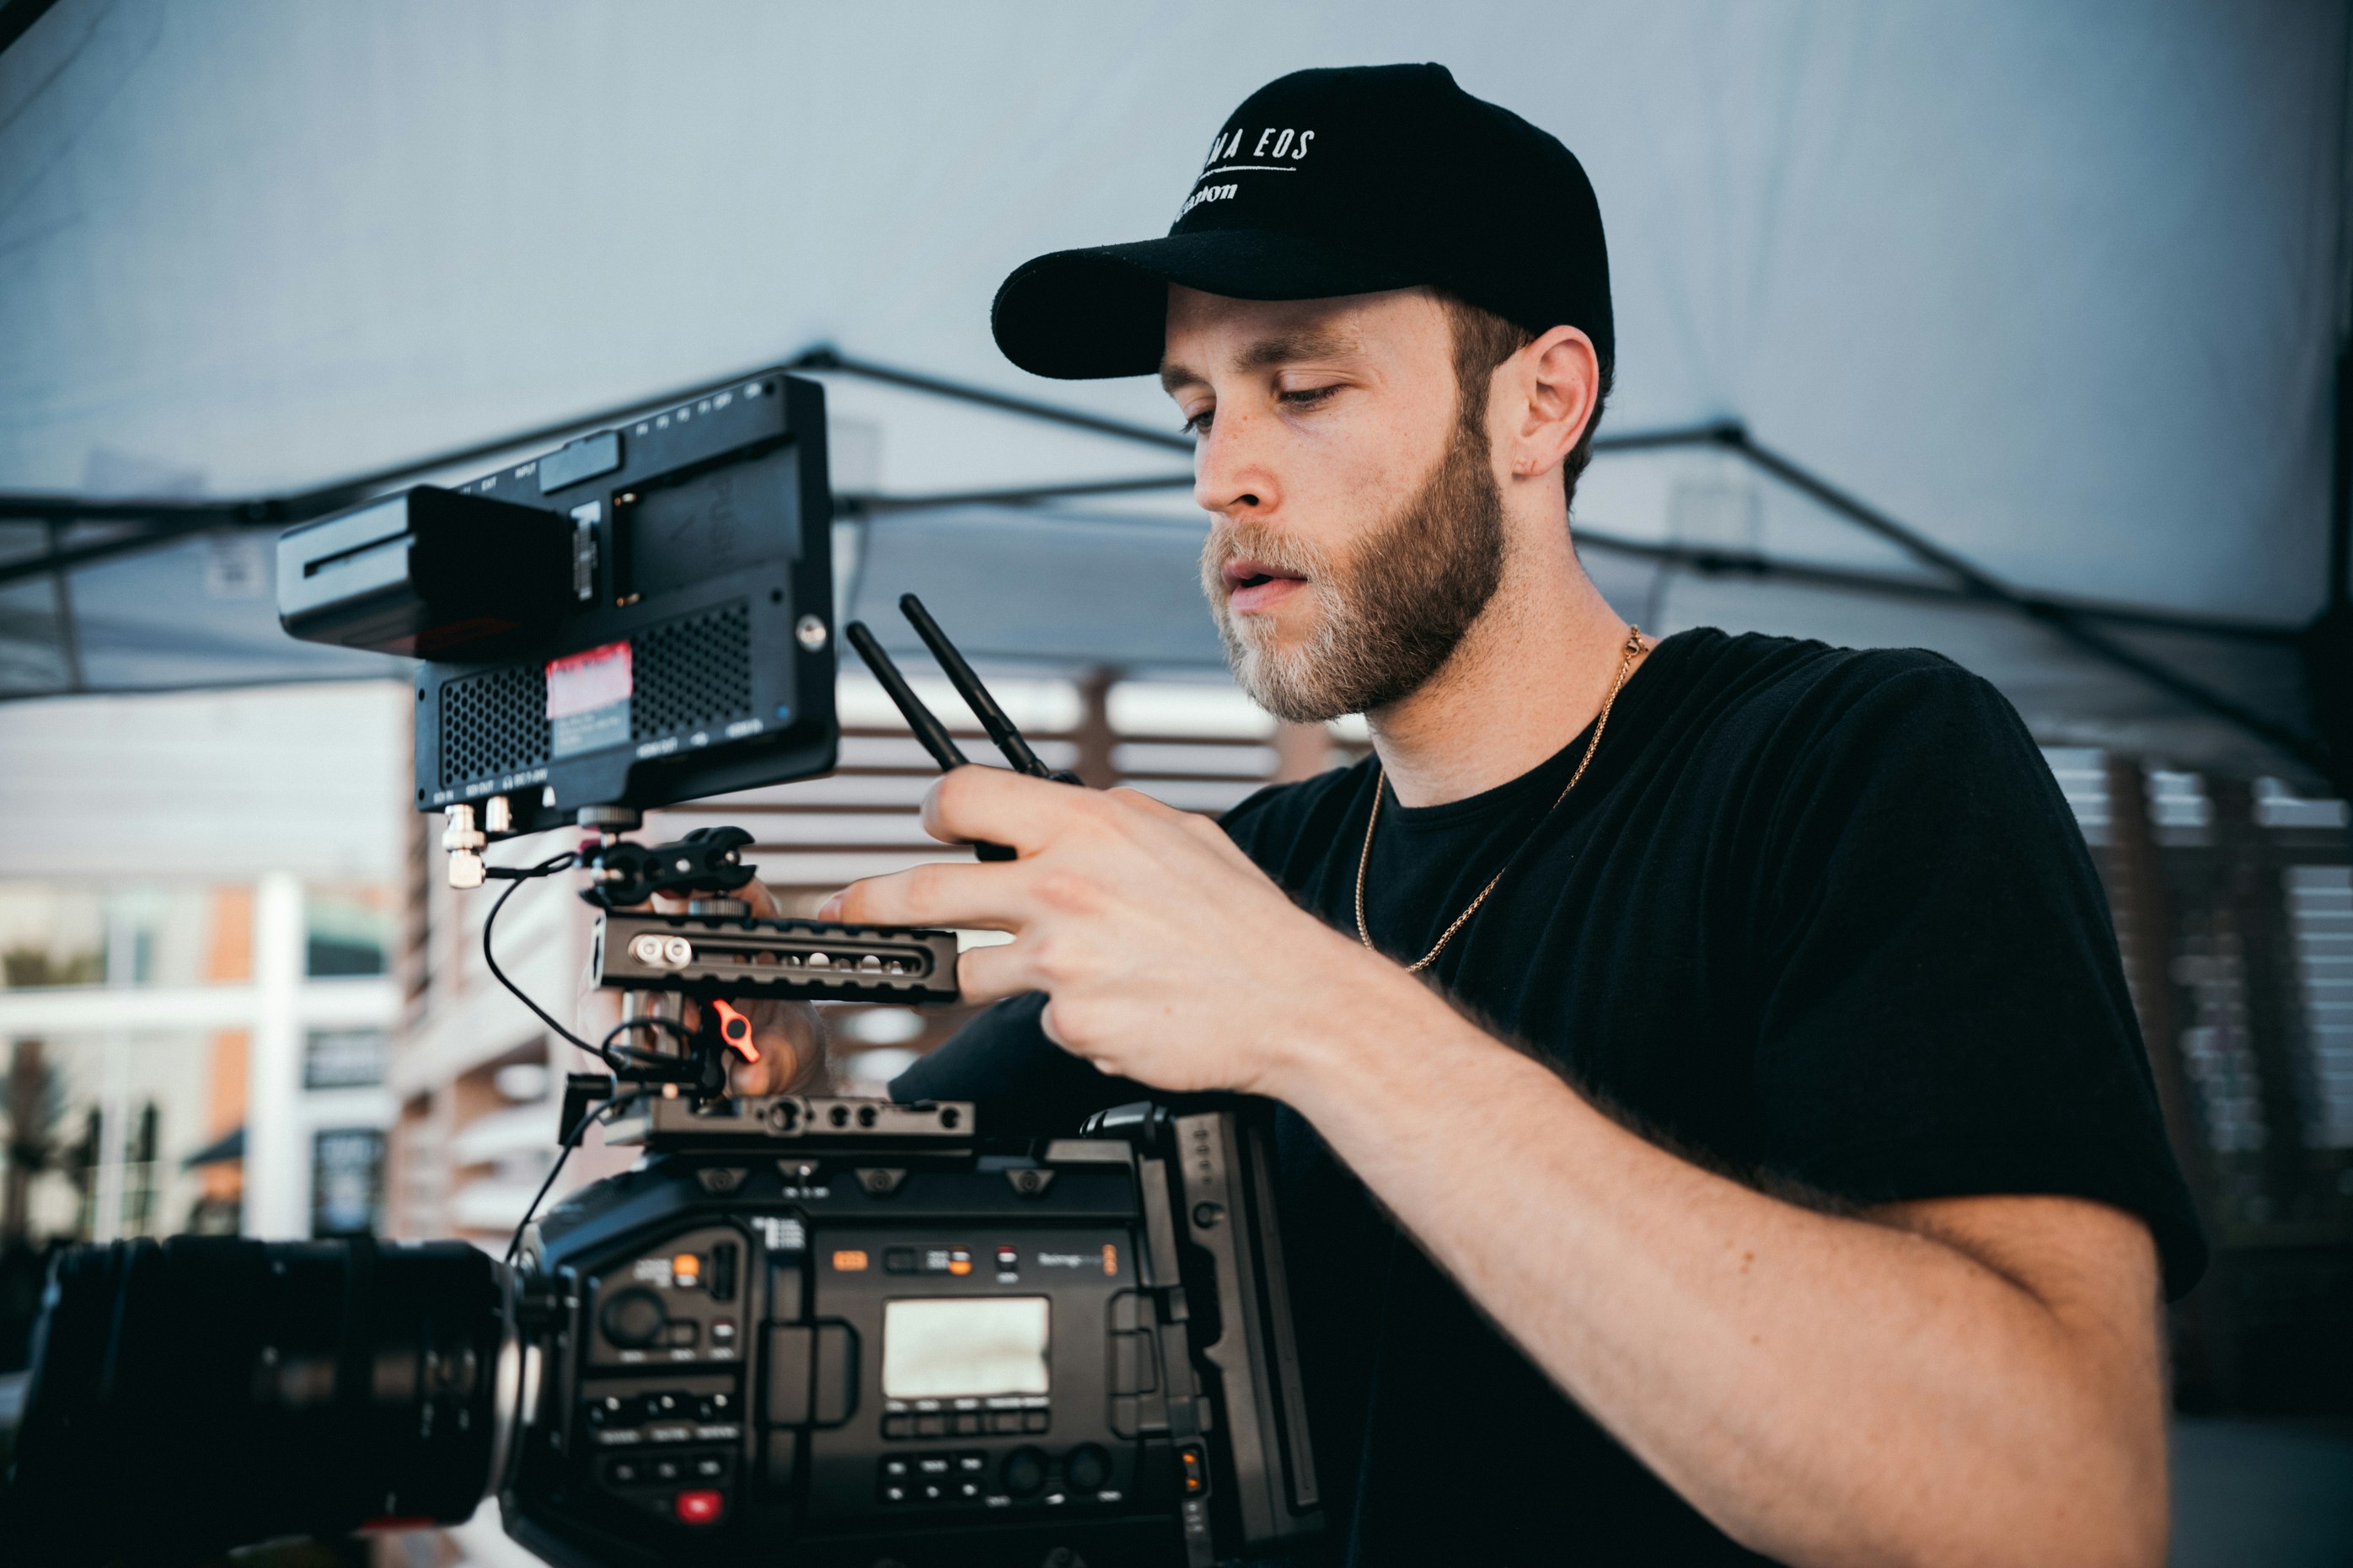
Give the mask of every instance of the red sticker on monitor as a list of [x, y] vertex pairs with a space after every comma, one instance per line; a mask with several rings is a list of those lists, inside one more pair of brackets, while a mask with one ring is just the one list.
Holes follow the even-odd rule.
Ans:
[[630, 643], [622, 640], [547, 663], [546, 673], [550, 755], [557, 761], [628, 744], [632, 737], [633, 665]]
[[550, 721], [586, 713], [630, 700], [633, 694], [633, 668], [630, 645], [626, 639], [548, 662], [546, 668], [546, 712]]

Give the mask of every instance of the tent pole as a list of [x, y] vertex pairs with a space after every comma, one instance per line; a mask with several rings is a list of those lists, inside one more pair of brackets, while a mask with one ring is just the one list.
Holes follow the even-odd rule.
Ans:
[[2100, 659], [2136, 675], [2187, 704], [2221, 718], [2321, 773], [2329, 773], [2326, 749], [2316, 738], [2283, 725], [2090, 627], [2073, 608], [2046, 598], [2022, 594], [1975, 565], [1780, 455], [1755, 443], [1741, 426], [1727, 426], [1718, 440], [1764, 471], [1842, 517], [1953, 577], [1968, 595], [2008, 607]]
[[1190, 454], [1196, 443], [1190, 436], [1117, 419], [921, 373], [908, 371], [846, 356], [829, 345], [819, 345], [805, 352], [786, 363], [789, 370], [841, 374], [1050, 423], [1061, 424], [1100, 435]]

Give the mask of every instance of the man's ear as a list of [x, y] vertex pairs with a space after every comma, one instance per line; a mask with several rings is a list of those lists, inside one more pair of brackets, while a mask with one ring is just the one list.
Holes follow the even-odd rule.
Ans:
[[1595, 413], [1600, 384], [1598, 356], [1589, 337], [1578, 328], [1563, 325], [1550, 329], [1499, 367], [1506, 423], [1501, 436], [1512, 477], [1521, 481], [1553, 475], [1580, 438]]

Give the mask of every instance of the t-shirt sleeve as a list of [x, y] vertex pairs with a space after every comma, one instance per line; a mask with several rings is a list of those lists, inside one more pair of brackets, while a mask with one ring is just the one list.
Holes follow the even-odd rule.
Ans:
[[1131, 1080], [1106, 1074], [1055, 1045], [1045, 1034], [1040, 1019], [1048, 998], [1039, 992], [1001, 1001], [979, 1014], [948, 1041], [902, 1072], [888, 1086], [891, 1098], [902, 1103], [934, 1099], [974, 1101], [979, 1128], [987, 1134], [1018, 1137], [1050, 1137], [1074, 1135], [1088, 1116], [1105, 1108], [1152, 1097], [1154, 1091]]
[[2184, 1292], [2202, 1270], [2206, 1252], [2191, 1201], [2169, 1149], [2102, 888], [2078, 826], [2044, 760], [2010, 705], [1986, 682], [1942, 661], [1914, 660], [1832, 694], [1811, 732], [1801, 737], [1769, 823], [1753, 914], [1761, 1023], [1755, 1054], [1766, 1169], [1854, 1204], [1989, 1194], [2069, 1194], [2106, 1202], [2141, 1215], [2153, 1227], [2170, 1295]]

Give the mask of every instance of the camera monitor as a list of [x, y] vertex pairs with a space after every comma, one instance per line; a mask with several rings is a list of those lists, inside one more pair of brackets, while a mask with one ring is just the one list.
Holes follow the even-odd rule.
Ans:
[[279, 542], [279, 605], [284, 627], [297, 637], [417, 658], [415, 802], [420, 811], [472, 806], [491, 837], [586, 822], [625, 825], [648, 808], [826, 772], [837, 754], [828, 487], [822, 387], [771, 370], [450, 489], [422, 485], [287, 532]]

